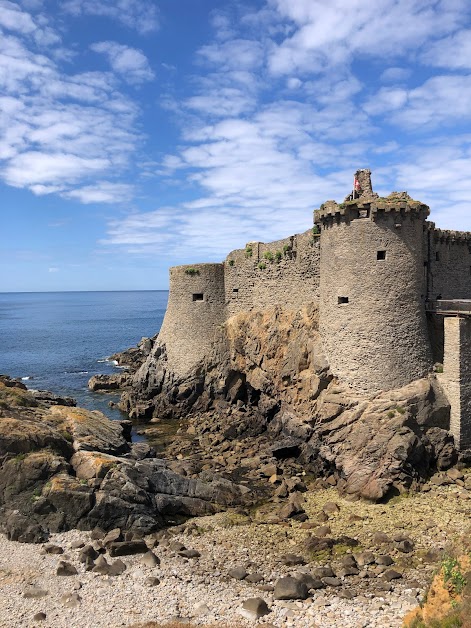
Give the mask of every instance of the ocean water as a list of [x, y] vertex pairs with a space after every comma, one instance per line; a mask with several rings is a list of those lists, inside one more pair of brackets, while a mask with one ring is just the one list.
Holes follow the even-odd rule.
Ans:
[[109, 374], [121, 371], [107, 359], [112, 354], [137, 344], [142, 336], [154, 336], [160, 330], [167, 303], [168, 291], [123, 291], [116, 292], [0, 293], [0, 373], [22, 378], [29, 388], [49, 390], [55, 393], [75, 397], [79, 406], [103, 412], [112, 419], [125, 418], [121, 412], [108, 406], [109, 400], [118, 401], [118, 394], [91, 393], [87, 387], [88, 379], [95, 374], [102, 373]]

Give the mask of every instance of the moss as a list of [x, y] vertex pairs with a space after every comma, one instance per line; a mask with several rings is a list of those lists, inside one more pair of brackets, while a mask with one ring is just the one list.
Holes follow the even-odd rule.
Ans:
[[198, 275], [200, 274], [198, 269], [192, 267], [190, 268], [185, 269], [185, 274], [191, 276]]

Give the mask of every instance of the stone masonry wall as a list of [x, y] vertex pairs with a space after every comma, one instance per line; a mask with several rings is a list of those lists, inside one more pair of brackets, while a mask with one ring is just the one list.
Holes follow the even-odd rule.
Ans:
[[178, 266], [170, 269], [170, 288], [167, 309], [159, 336], [159, 342], [166, 344], [169, 369], [180, 376], [190, 373], [192, 369], [209, 352], [217, 326], [223, 324], [226, 318], [225, 311], [224, 264], [196, 264], [189, 266]]
[[471, 234], [465, 232], [445, 231], [437, 229], [430, 228], [428, 240], [430, 249], [428, 259], [429, 268], [428, 293], [429, 298], [433, 300], [440, 295], [442, 299], [466, 299], [471, 298]]
[[279, 304], [288, 309], [295, 310], [312, 303], [319, 304], [320, 238], [310, 231], [281, 240], [269, 243], [254, 242], [248, 244], [246, 248], [232, 251], [227, 257], [224, 264], [225, 272], [225, 291], [228, 317], [243, 311], [249, 311], [255, 309], [265, 309]]
[[400, 387], [425, 375], [431, 368], [432, 360], [425, 315], [425, 279], [422, 244], [425, 210], [417, 209], [402, 211], [377, 211], [373, 217], [350, 219], [348, 215], [321, 215], [322, 225], [321, 243], [320, 328], [325, 351], [332, 370], [341, 380], [358, 389], [372, 392]]
[[438, 375], [439, 380], [445, 390], [451, 406], [450, 423], [450, 430], [454, 436], [457, 447], [462, 449], [471, 447], [471, 319], [462, 317], [446, 317], [444, 321], [445, 331], [444, 366], [443, 374]]

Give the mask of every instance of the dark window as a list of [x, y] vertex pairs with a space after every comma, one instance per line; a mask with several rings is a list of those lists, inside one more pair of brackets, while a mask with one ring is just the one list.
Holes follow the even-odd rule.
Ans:
[[233, 293], [238, 293], [239, 289], [237, 288], [233, 288]]
[[437, 251], [435, 255], [436, 262], [437, 261], [441, 260], [440, 259], [440, 255], [438, 251]]
[[378, 250], [377, 253], [377, 260], [385, 260], [386, 258], [386, 250]]
[[349, 298], [344, 296], [339, 296], [338, 299], [338, 304], [345, 304], [349, 302]]
[[193, 293], [192, 297], [193, 297], [192, 301], [204, 301], [204, 294], [202, 293]]

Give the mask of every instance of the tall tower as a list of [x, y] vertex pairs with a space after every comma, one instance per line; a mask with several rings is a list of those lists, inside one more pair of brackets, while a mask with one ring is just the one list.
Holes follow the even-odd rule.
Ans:
[[326, 354], [333, 373], [341, 380], [353, 387], [370, 393], [399, 387], [425, 375], [430, 369], [432, 362], [426, 323], [425, 300], [426, 261], [423, 250], [425, 220], [429, 212], [428, 206], [412, 200], [406, 193], [394, 193], [384, 200], [372, 191], [369, 170], [356, 172], [357, 190], [340, 205], [330, 200], [315, 212], [315, 221], [321, 230], [320, 294], [320, 329]]
[[172, 267], [170, 271], [170, 285], [168, 305], [159, 335], [159, 341], [166, 345], [168, 363], [171, 370], [179, 376], [188, 375], [208, 353], [216, 334], [217, 329], [225, 320], [224, 265], [219, 263], [200, 264]]

